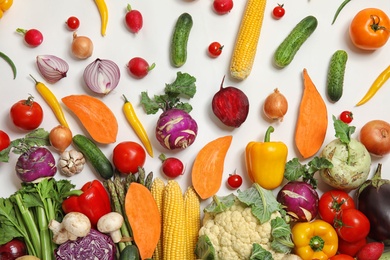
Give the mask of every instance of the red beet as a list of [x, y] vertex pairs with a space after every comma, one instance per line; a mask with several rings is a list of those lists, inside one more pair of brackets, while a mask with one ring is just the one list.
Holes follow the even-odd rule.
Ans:
[[212, 109], [214, 113], [225, 125], [238, 128], [242, 123], [244, 123], [248, 115], [249, 109], [249, 101], [245, 93], [239, 89], [231, 86], [223, 88], [224, 78], [221, 83], [220, 89], [214, 96], [212, 102]]

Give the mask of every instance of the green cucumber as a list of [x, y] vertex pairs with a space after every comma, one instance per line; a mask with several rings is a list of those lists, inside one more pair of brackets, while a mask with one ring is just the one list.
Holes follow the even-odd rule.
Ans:
[[127, 245], [122, 251], [120, 254], [119, 260], [139, 260], [140, 258], [139, 254], [138, 249], [135, 245]]
[[290, 33], [277, 48], [274, 54], [274, 61], [275, 65], [281, 68], [285, 67], [291, 63], [294, 57], [303, 44], [315, 30], [317, 27], [318, 23], [317, 19], [313, 16], [307, 16], [298, 23], [293, 29]]
[[331, 101], [336, 102], [340, 99], [343, 93], [343, 89], [344, 77], [346, 67], [346, 63], [348, 59], [348, 54], [343, 50], [338, 50], [332, 55], [329, 67], [327, 78], [327, 92], [328, 96]]
[[109, 179], [113, 176], [114, 172], [113, 166], [109, 160], [92, 140], [81, 134], [76, 134], [78, 135], [74, 135], [72, 139], [74, 144], [91, 164], [98, 174], [104, 179]]
[[182, 13], [179, 17], [176, 23], [173, 34], [171, 42], [171, 47], [170, 52], [172, 64], [176, 67], [180, 67], [186, 63], [187, 57], [187, 45], [189, 37], [190, 32], [193, 25], [193, 21], [191, 15], [187, 13]]

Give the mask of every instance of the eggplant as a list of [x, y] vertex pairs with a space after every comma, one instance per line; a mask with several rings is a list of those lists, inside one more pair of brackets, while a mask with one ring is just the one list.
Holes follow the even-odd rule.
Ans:
[[390, 180], [382, 179], [381, 174], [382, 165], [379, 163], [375, 173], [372, 179], [368, 180], [361, 185], [357, 191], [357, 195], [358, 209], [367, 216], [370, 222], [370, 231], [368, 237], [374, 240], [382, 242], [386, 245], [390, 245]]

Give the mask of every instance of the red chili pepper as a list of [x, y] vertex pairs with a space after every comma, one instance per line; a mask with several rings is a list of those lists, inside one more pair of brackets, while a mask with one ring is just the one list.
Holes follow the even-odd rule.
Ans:
[[64, 200], [62, 204], [62, 207], [65, 213], [74, 212], [79, 212], [84, 214], [90, 219], [92, 227], [96, 227], [98, 220], [104, 215], [111, 212], [110, 198], [105, 188], [100, 181], [94, 179], [93, 181], [85, 183], [81, 189], [84, 192], [79, 196], [73, 195]]

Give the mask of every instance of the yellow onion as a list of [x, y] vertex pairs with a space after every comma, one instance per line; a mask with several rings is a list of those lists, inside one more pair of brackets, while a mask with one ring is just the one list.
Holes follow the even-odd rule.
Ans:
[[77, 58], [80, 59], [86, 59], [90, 57], [92, 55], [93, 51], [93, 44], [90, 38], [89, 38], [85, 36], [78, 36], [75, 32], [73, 35], [73, 39], [71, 47], [72, 54]]
[[282, 121], [284, 116], [287, 112], [288, 108], [288, 102], [284, 95], [280, 93], [278, 89], [276, 88], [273, 93], [268, 96], [265, 101], [263, 107], [263, 111], [266, 117], [272, 120], [276, 120], [277, 119], [281, 121]]
[[49, 134], [49, 139], [50, 143], [53, 147], [54, 148], [61, 153], [64, 152], [67, 147], [71, 144], [72, 140], [72, 134], [71, 130], [67, 127], [60, 125], [58, 125], [51, 130]]
[[107, 94], [117, 87], [120, 79], [120, 70], [117, 64], [111, 60], [105, 59], [101, 59], [97, 58], [94, 62], [91, 63], [85, 68], [83, 76], [85, 82], [88, 88], [92, 91], [99, 94]]
[[50, 83], [55, 83], [61, 79], [67, 76], [67, 74], [69, 67], [68, 63], [64, 60], [56, 56], [52, 55], [39, 55], [36, 57], [36, 61], [38, 69], [42, 76]]

